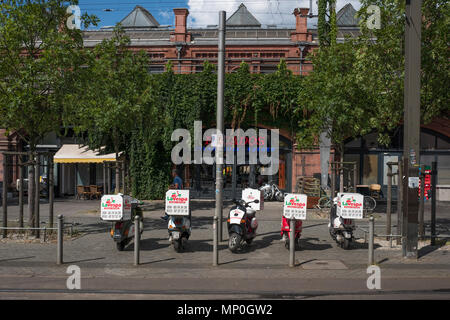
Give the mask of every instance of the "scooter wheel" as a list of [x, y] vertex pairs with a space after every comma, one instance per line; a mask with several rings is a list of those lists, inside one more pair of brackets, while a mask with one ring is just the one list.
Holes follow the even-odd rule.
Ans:
[[240, 235], [236, 233], [232, 233], [229, 238], [228, 246], [230, 251], [234, 253], [235, 252], [237, 251], [240, 245], [241, 241], [241, 237]]
[[181, 239], [177, 240], [173, 242], [174, 250], [179, 253], [182, 251], [182, 246]]
[[118, 242], [116, 243], [116, 247], [118, 251], [123, 251], [125, 247], [125, 244], [123, 240], [122, 242]]
[[290, 246], [289, 240], [285, 241], [284, 246], [285, 244], [285, 248], [289, 250]]
[[350, 241], [351, 243], [350, 239], [345, 238], [343, 242], [342, 243], [342, 248], [345, 250], [349, 250], [350, 248]]

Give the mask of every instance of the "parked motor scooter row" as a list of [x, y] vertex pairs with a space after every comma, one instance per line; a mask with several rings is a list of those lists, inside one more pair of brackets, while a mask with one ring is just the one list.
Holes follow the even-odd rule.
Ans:
[[[258, 222], [256, 218], [256, 211], [250, 207], [252, 203], [259, 204], [258, 199], [248, 202], [244, 200], [235, 200], [228, 214], [227, 225], [229, 237], [228, 246], [229, 250], [234, 253], [242, 249], [244, 243], [251, 244], [256, 236], [256, 231], [258, 227]], [[132, 197], [131, 204], [131, 219], [112, 222], [111, 236], [115, 242], [118, 250], [123, 251], [126, 245], [130, 243], [133, 238], [135, 233], [134, 226], [134, 220], [135, 216], [140, 216], [140, 232], [143, 233], [143, 218], [142, 209], [138, 206], [143, 203]], [[330, 214], [330, 221], [328, 225], [331, 237], [343, 248], [347, 250], [354, 239], [353, 232], [355, 229], [355, 223], [353, 219], [345, 219], [336, 215], [338, 201], [337, 197], [333, 199], [333, 203]], [[191, 234], [191, 211], [188, 216], [169, 216], [168, 225], [169, 240], [175, 251], [180, 252], [185, 249], [186, 243]], [[282, 240], [287, 249], [289, 249], [290, 241], [290, 220], [282, 216], [281, 231]], [[299, 248], [302, 229], [302, 220], [296, 220], [295, 225], [295, 245]]]

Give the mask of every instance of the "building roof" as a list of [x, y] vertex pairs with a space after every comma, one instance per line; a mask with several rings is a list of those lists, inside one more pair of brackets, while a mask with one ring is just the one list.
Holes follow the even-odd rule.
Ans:
[[152, 28], [159, 27], [159, 23], [151, 14], [151, 13], [141, 6], [137, 5], [133, 10], [133, 11], [128, 14], [120, 23], [124, 28], [140, 28], [144, 27], [148, 28], [148, 27]]
[[354, 8], [350, 3], [348, 3], [336, 13], [336, 23], [338, 27], [357, 27], [359, 24], [359, 20], [356, 16], [357, 11]]
[[[227, 46], [238, 45], [266, 46], [267, 45], [297, 45], [291, 39], [291, 33], [295, 31], [295, 26], [284, 28], [264, 28], [260, 23], [248, 10], [242, 3], [237, 10], [228, 18], [226, 36]], [[170, 34], [175, 30], [172, 28], [159, 26], [158, 23], [149, 12], [140, 6], [136, 6], [133, 11], [124, 18], [121, 22], [131, 40], [131, 46], [172, 46], [175, 44], [170, 41]], [[347, 4], [337, 12], [338, 35], [337, 33], [338, 42], [344, 41], [345, 36], [355, 37], [359, 35], [358, 19], [355, 17], [356, 11], [351, 4]], [[217, 45], [218, 32], [217, 27], [205, 28], [187, 28], [192, 37], [192, 44], [206, 46], [213, 45]], [[83, 38], [85, 46], [92, 47], [104, 40], [113, 36], [112, 28], [103, 28], [99, 30], [83, 31]], [[313, 42], [317, 41], [317, 28], [307, 28], [312, 35]]]
[[243, 3], [241, 3], [238, 9], [227, 19], [226, 24], [227, 26], [232, 27], [261, 27], [261, 23], [251, 14]]

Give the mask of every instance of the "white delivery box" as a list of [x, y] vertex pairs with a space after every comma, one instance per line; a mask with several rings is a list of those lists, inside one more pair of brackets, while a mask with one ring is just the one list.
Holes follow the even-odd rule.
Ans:
[[249, 204], [250, 208], [254, 210], [259, 211], [264, 209], [264, 200], [263, 193], [257, 189], [256, 189], [247, 188], [242, 191], [242, 199], [248, 203], [256, 199], [260, 200], [258, 204], [254, 203]]
[[165, 212], [169, 215], [180, 215], [185, 216], [189, 215], [189, 190], [167, 190], [165, 197]]
[[307, 200], [307, 195], [301, 194], [286, 194], [284, 199], [283, 216], [288, 219], [302, 220], [306, 220]]
[[132, 202], [132, 197], [125, 195], [104, 195], [101, 200], [101, 219], [105, 221], [114, 221], [131, 220]]
[[363, 219], [363, 207], [364, 197], [362, 194], [354, 193], [338, 193], [338, 201], [336, 215], [346, 219]]

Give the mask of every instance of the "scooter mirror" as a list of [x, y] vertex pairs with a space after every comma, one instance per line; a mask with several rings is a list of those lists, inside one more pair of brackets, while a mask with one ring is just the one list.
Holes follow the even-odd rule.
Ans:
[[257, 199], [253, 201], [253, 203], [258, 204], [259, 202], [259, 200]]

